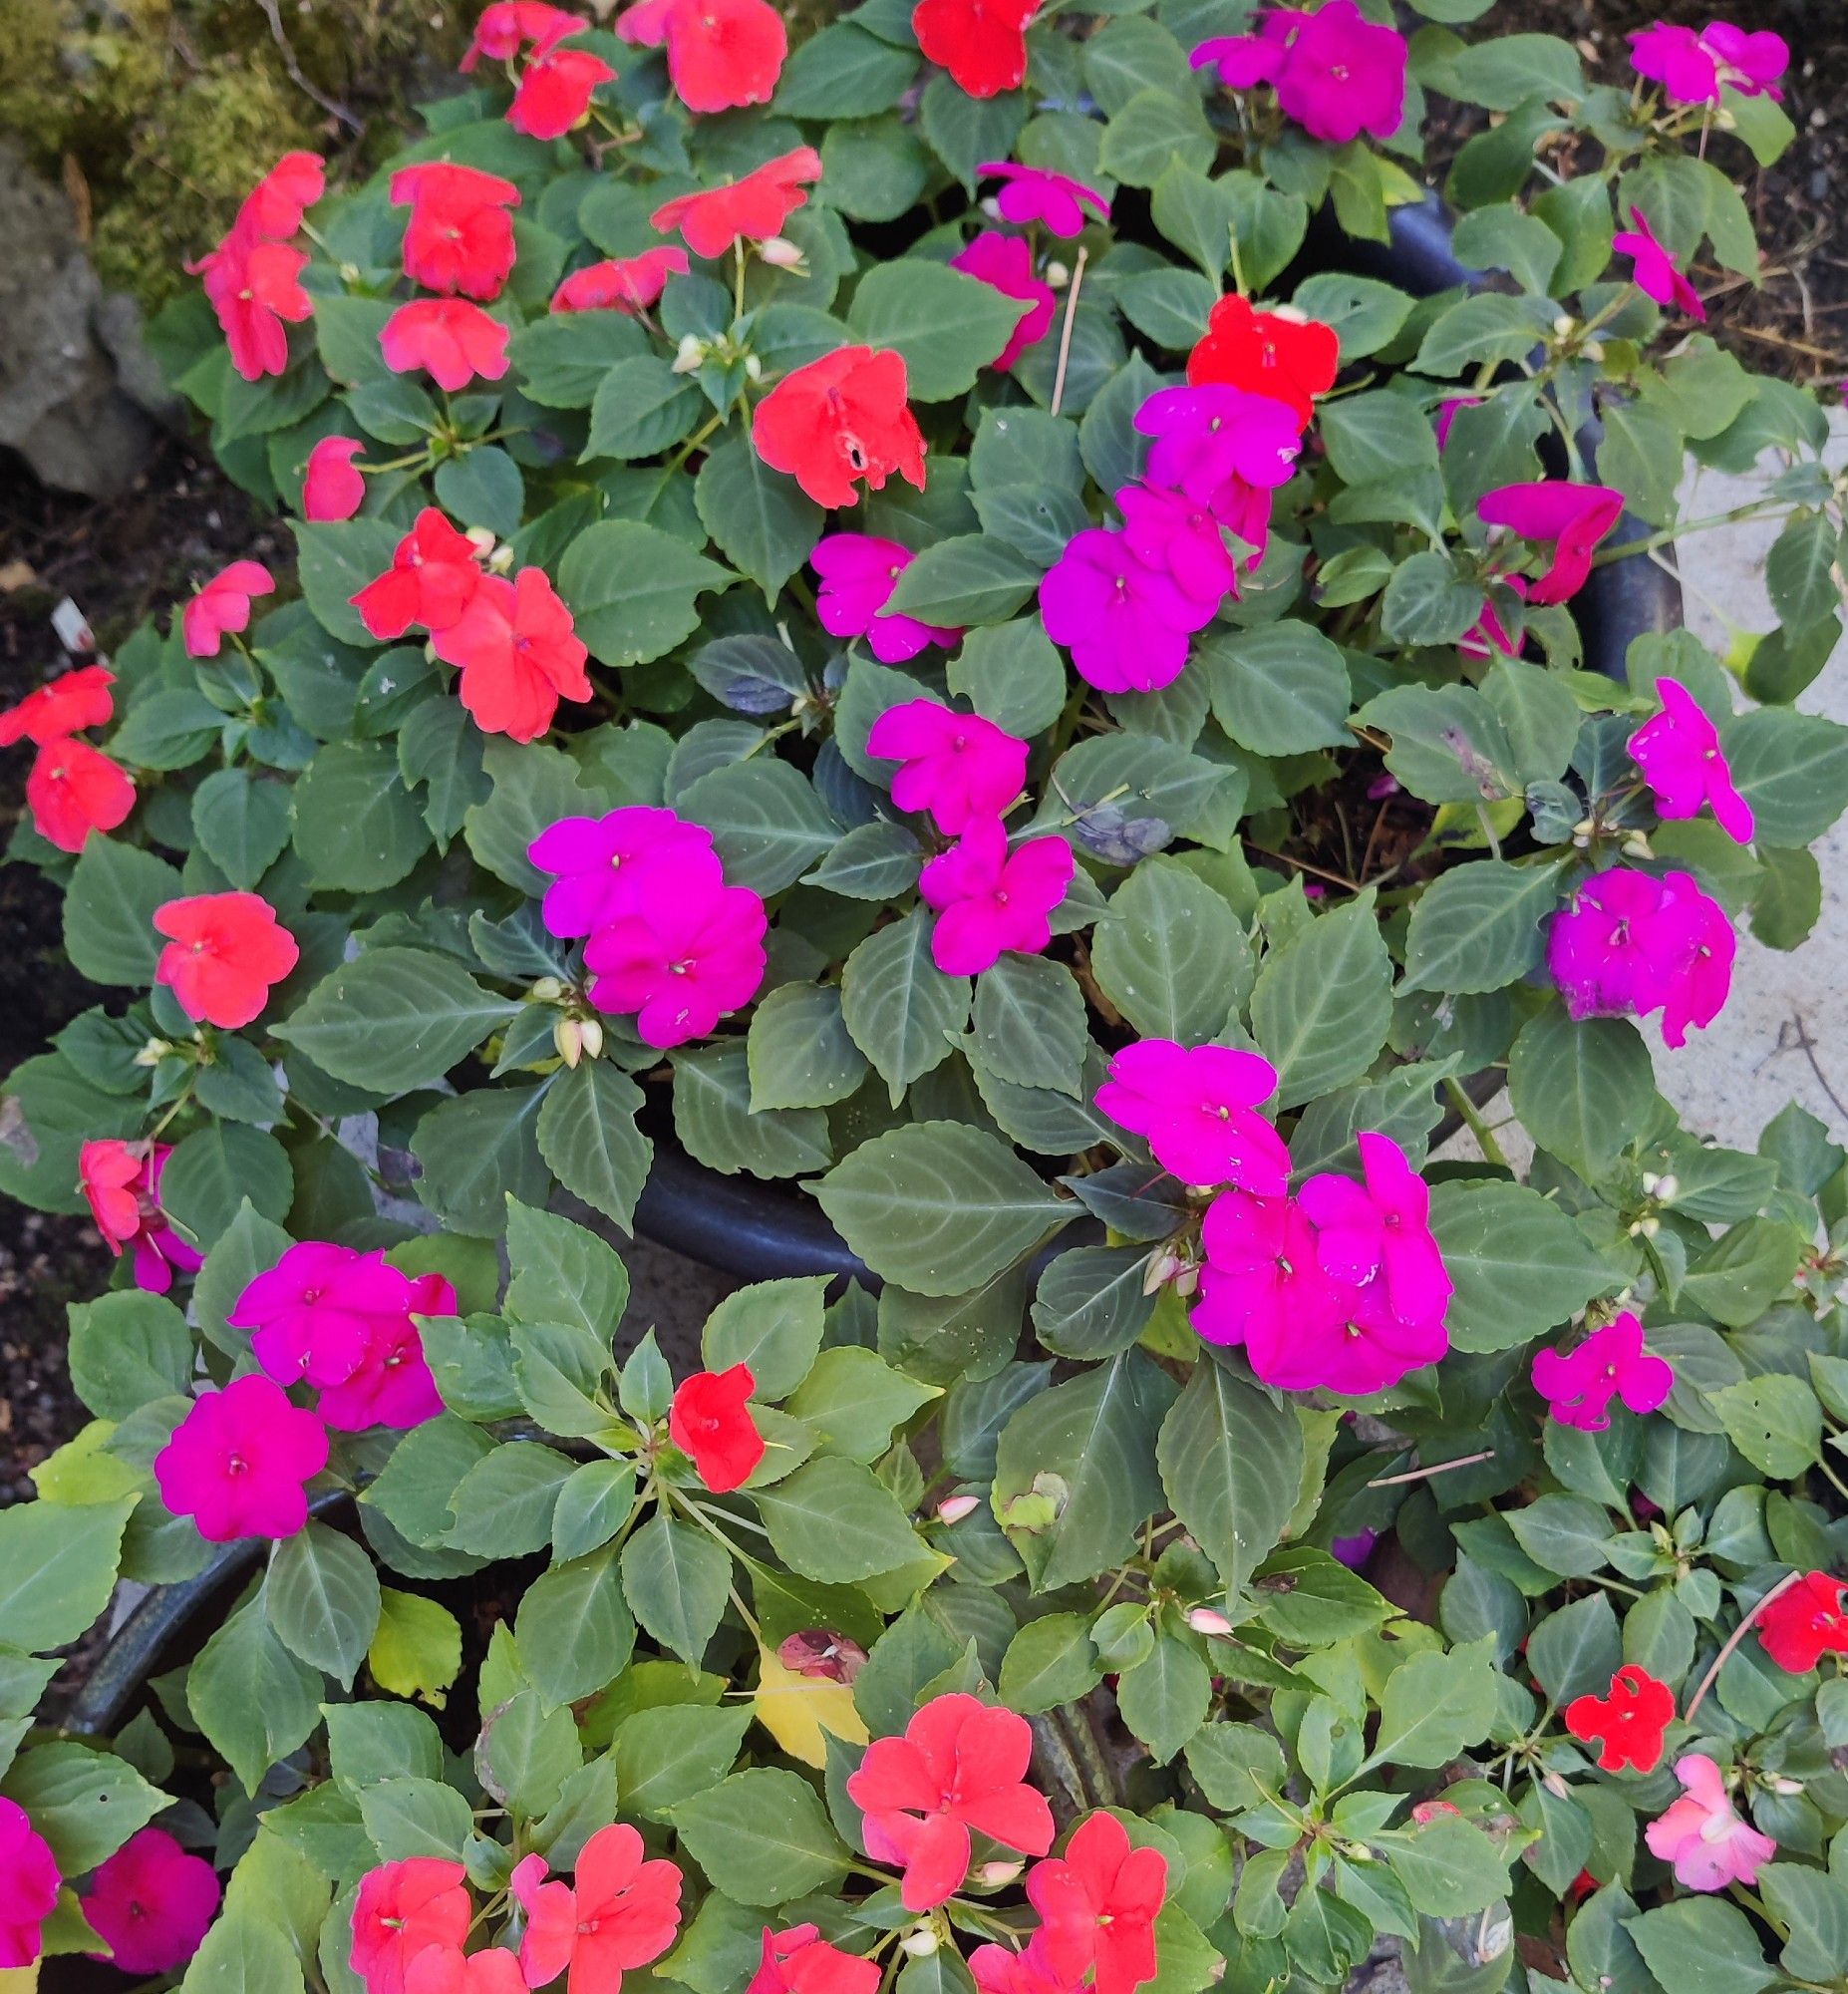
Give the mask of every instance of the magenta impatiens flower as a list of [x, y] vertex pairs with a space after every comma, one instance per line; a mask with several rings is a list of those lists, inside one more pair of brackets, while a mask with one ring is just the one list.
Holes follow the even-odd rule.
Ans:
[[1112, 1057], [1109, 1079], [1097, 1089], [1096, 1106], [1123, 1128], [1145, 1136], [1158, 1164], [1193, 1186], [1230, 1184], [1259, 1197], [1280, 1197], [1287, 1187], [1291, 1164], [1285, 1141], [1259, 1110], [1277, 1091], [1277, 1070], [1258, 1054], [1216, 1045], [1186, 1048], [1171, 1040], [1155, 1039], [1130, 1044]]
[[283, 1539], [297, 1534], [307, 1521], [306, 1484], [326, 1466], [329, 1442], [320, 1417], [292, 1405], [280, 1387], [267, 1377], [252, 1373], [197, 1399], [153, 1464], [162, 1502], [176, 1515], [192, 1515], [203, 1537], [218, 1543], [249, 1536]]
[[1116, 503], [1123, 516], [1123, 537], [1131, 553], [1145, 566], [1166, 573], [1182, 592], [1215, 614], [1227, 595], [1236, 595], [1238, 569], [1216, 513], [1208, 505], [1179, 492], [1153, 486], [1128, 486], [1115, 493]]
[[1627, 1312], [1592, 1332], [1569, 1353], [1556, 1347], [1535, 1352], [1531, 1373], [1535, 1390], [1548, 1401], [1551, 1417], [1561, 1424], [1591, 1433], [1609, 1428], [1611, 1400], [1617, 1398], [1638, 1415], [1654, 1411], [1668, 1399], [1676, 1377], [1669, 1361], [1646, 1352], [1644, 1327], [1634, 1313]]
[[1008, 373], [1027, 350], [1046, 336], [1053, 323], [1057, 306], [1057, 293], [1035, 273], [1032, 247], [1024, 237], [985, 229], [951, 260], [949, 264], [1026, 306], [1004, 349], [991, 365], [996, 373]]
[[1394, 28], [1369, 23], [1354, 0], [1328, 0], [1314, 14], [1277, 7], [1263, 12], [1258, 35], [1215, 38], [1195, 47], [1191, 60], [1194, 68], [1217, 67], [1222, 85], [1237, 92], [1271, 84], [1284, 114], [1316, 139], [1331, 145], [1346, 145], [1365, 133], [1380, 140], [1390, 138], [1404, 121], [1408, 48]]
[[821, 582], [816, 599], [817, 618], [828, 634], [843, 638], [865, 637], [872, 654], [884, 664], [899, 664], [917, 656], [928, 646], [952, 647], [963, 635], [959, 628], [933, 626], [899, 612], [887, 612], [885, 606], [900, 576], [915, 557], [912, 550], [891, 539], [856, 533], [836, 533], [822, 537], [811, 553], [810, 562]]
[[1030, 838], [1009, 851], [1007, 831], [997, 819], [973, 821], [955, 844], [925, 864], [920, 880], [920, 895], [939, 915], [932, 934], [932, 954], [938, 969], [949, 975], [974, 975], [992, 967], [1005, 952], [1042, 953], [1051, 943], [1050, 913], [1064, 900], [1075, 869], [1074, 853], [1064, 838], [1054, 835]]
[[363, 1360], [345, 1380], [322, 1391], [317, 1412], [331, 1430], [359, 1433], [377, 1427], [406, 1431], [442, 1414], [444, 1404], [424, 1354], [416, 1317], [445, 1318], [458, 1314], [458, 1298], [452, 1285], [442, 1275], [428, 1273], [413, 1278], [405, 1277], [402, 1301], [393, 1311], [370, 1316], [368, 1340]]
[[1365, 1288], [1376, 1286], [1390, 1315], [1405, 1323], [1441, 1322], [1453, 1288], [1429, 1225], [1429, 1188], [1395, 1142], [1381, 1134], [1363, 1131], [1356, 1139], [1364, 1173], [1360, 1180], [1335, 1172], [1321, 1173], [1304, 1183], [1299, 1200], [1317, 1231], [1317, 1251], [1323, 1268], [1338, 1279]]
[[1716, 1892], [1734, 1883], [1755, 1884], [1759, 1866], [1775, 1857], [1777, 1844], [1773, 1838], [1755, 1829], [1734, 1810], [1718, 1765], [1703, 1754], [1687, 1754], [1675, 1762], [1674, 1772], [1685, 1793], [1644, 1830], [1649, 1850], [1672, 1865], [1678, 1882], [1691, 1891]]
[[1658, 812], [1666, 820], [1693, 819], [1704, 805], [1710, 805], [1716, 822], [1737, 843], [1749, 844], [1755, 830], [1754, 813], [1734, 785], [1714, 724], [1683, 684], [1665, 675], [1656, 682], [1663, 710], [1644, 724], [1629, 738], [1628, 749], [1656, 796]]
[[1766, 95], [1779, 100], [1783, 93], [1776, 87], [1789, 67], [1790, 50], [1782, 36], [1768, 30], [1748, 31], [1727, 22], [1713, 21], [1697, 33], [1691, 27], [1658, 22], [1630, 33], [1634, 66], [1641, 77], [1661, 83], [1669, 99], [1686, 104], [1719, 104], [1722, 90], [1729, 87], [1746, 97]]
[[192, 1958], [215, 1914], [223, 1892], [211, 1862], [185, 1850], [171, 1834], [156, 1827], [144, 1828], [95, 1870], [90, 1889], [80, 1899], [86, 1918], [109, 1947], [113, 1965], [127, 1974], [143, 1976], [173, 1972]]
[[[1457, 648], [1464, 657], [1486, 661], [1497, 653], [1507, 656], [1519, 656], [1523, 640], [1509, 631], [1492, 597], [1485, 600], [1483, 609], [1474, 626], [1458, 641]], [[1500, 585], [1523, 601], [1530, 598], [1530, 584], [1522, 575], [1500, 577]]]
[[927, 812], [941, 831], [956, 836], [977, 819], [999, 820], [1022, 793], [1028, 761], [1028, 745], [979, 715], [956, 713], [933, 700], [921, 698], [885, 710], [868, 730], [867, 753], [875, 759], [899, 761], [902, 765], [892, 782], [892, 802], [903, 812]]
[[1626, 502], [1624, 494], [1611, 488], [1555, 482], [1542, 482], [1501, 487], [1484, 494], [1478, 502], [1478, 515], [1485, 525], [1503, 527], [1524, 539], [1553, 546], [1552, 557], [1543, 574], [1530, 585], [1529, 600], [1541, 605], [1569, 601], [1589, 577], [1594, 549], [1618, 522]]
[[588, 994], [595, 1007], [613, 1014], [634, 1014], [639, 1035], [648, 1044], [664, 1050], [713, 1033], [720, 1018], [750, 1002], [761, 985], [768, 965], [763, 939], [769, 922], [762, 897], [745, 887], [712, 884], [702, 868], [662, 866], [642, 880], [634, 907], [596, 931], [585, 948], [585, 963], [594, 975]]
[[1105, 693], [1156, 690], [1176, 678], [1187, 662], [1189, 636], [1210, 621], [1214, 609], [1186, 593], [1167, 572], [1138, 561], [1124, 534], [1103, 528], [1085, 528], [1075, 535], [1041, 583], [1039, 600], [1046, 634], [1069, 649], [1078, 675]]
[[670, 892], [716, 890], [724, 880], [709, 831], [666, 810], [632, 805], [595, 818], [577, 817], [558, 820], [530, 842], [527, 855], [532, 864], [556, 879], [545, 891], [541, 912], [547, 931], [561, 939], [585, 937], [636, 906], [645, 880], [654, 875], [666, 878]]
[[979, 163], [978, 174], [1005, 182], [995, 200], [999, 213], [1006, 220], [1022, 227], [1037, 221], [1060, 238], [1074, 239], [1083, 231], [1088, 213], [1101, 222], [1110, 218], [1109, 200], [1083, 182], [1055, 170], [1007, 162]]
[[1207, 1341], [1222, 1345], [1247, 1344], [1257, 1369], [1258, 1354], [1282, 1346], [1292, 1321], [1320, 1336], [1339, 1325], [1343, 1310], [1343, 1290], [1316, 1258], [1314, 1229], [1298, 1202], [1283, 1196], [1256, 1196], [1236, 1188], [1221, 1192], [1205, 1210], [1200, 1236], [1204, 1256], [1198, 1298], [1190, 1314], [1194, 1329]]
[[1634, 258], [1634, 281], [1644, 293], [1659, 304], [1678, 306], [1692, 317], [1703, 323], [1707, 315], [1703, 303], [1685, 273], [1679, 268], [1670, 249], [1657, 238], [1646, 215], [1633, 204], [1630, 210], [1634, 230], [1617, 233], [1613, 239], [1614, 251]]
[[0, 1798], [0, 1970], [29, 1967], [41, 1956], [43, 1924], [56, 1907], [62, 1876], [48, 1843], [36, 1832], [25, 1810], [10, 1799]]
[[1678, 870], [1659, 877], [1618, 866], [1585, 881], [1551, 921], [1547, 946], [1548, 968], [1574, 1019], [1596, 1016], [1647, 1016], [1660, 1010], [1664, 1044], [1680, 1049], [1690, 1026], [1705, 1027], [1724, 1007], [1737, 940], [1722, 906], [1702, 892], [1692, 875]]
[[1301, 449], [1301, 431], [1294, 412], [1284, 403], [1219, 382], [1157, 390], [1139, 407], [1134, 426], [1139, 433], [1154, 439], [1148, 458], [1148, 482], [1178, 490], [1191, 498], [1210, 505], [1231, 481], [1271, 491], [1289, 482]]

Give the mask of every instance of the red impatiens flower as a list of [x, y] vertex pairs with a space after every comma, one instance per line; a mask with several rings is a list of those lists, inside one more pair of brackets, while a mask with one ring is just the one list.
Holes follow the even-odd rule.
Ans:
[[136, 794], [133, 781], [114, 760], [85, 741], [73, 738], [53, 738], [40, 748], [27, 779], [25, 793], [36, 831], [59, 849], [78, 853], [93, 831], [111, 831], [125, 822], [133, 808]]
[[519, 190], [511, 181], [485, 170], [446, 162], [417, 163], [394, 173], [390, 182], [391, 202], [412, 207], [403, 243], [404, 269], [414, 283], [433, 291], [486, 301], [496, 296], [516, 257], [510, 211], [521, 202]]
[[240, 222], [208, 254], [184, 268], [203, 277], [205, 293], [223, 330], [235, 370], [249, 381], [285, 373], [289, 358], [286, 325], [310, 318], [313, 304], [298, 279], [308, 255], [287, 243], [262, 239]]
[[1604, 1772], [1616, 1772], [1627, 1766], [1642, 1774], [1653, 1772], [1661, 1762], [1666, 1730], [1677, 1714], [1673, 1690], [1637, 1664], [1620, 1667], [1611, 1678], [1610, 1692], [1604, 1700], [1585, 1693], [1568, 1704], [1564, 1719], [1569, 1733], [1583, 1742], [1600, 1741], [1603, 1746], [1597, 1763]]
[[406, 1967], [425, 1948], [461, 1945], [467, 1933], [473, 1911], [462, 1863], [434, 1857], [414, 1857], [388, 1862], [363, 1876], [351, 1920], [353, 1939], [349, 1963], [371, 1994], [404, 1994]]
[[863, 1814], [867, 1849], [873, 1859], [903, 1866], [902, 1900], [907, 1909], [919, 1913], [949, 1900], [969, 1870], [972, 1830], [1029, 1855], [1045, 1855], [1056, 1829], [1046, 1797], [1024, 1783], [1032, 1752], [1032, 1731], [1024, 1718], [1008, 1709], [985, 1706], [972, 1695], [954, 1693], [937, 1696], [912, 1717], [902, 1738], [875, 1739], [845, 1788]]
[[362, 441], [342, 436], [329, 436], [316, 443], [306, 460], [302, 498], [303, 517], [310, 521], [341, 521], [351, 518], [359, 509], [365, 498], [365, 479], [353, 462], [367, 447]]
[[643, 0], [618, 19], [615, 31], [625, 40], [640, 46], [666, 45], [671, 86], [689, 110], [705, 114], [770, 102], [788, 50], [785, 23], [769, 0]]
[[1093, 1966], [1092, 1994], [1132, 1994], [1135, 1987], [1154, 1978], [1157, 1970], [1154, 1922], [1163, 1901], [1167, 1875], [1165, 1857], [1154, 1847], [1132, 1848], [1125, 1828], [1115, 1817], [1099, 1811], [1074, 1831], [1063, 1858], [1037, 1863], [1028, 1876], [1027, 1892], [1043, 1919], [1042, 1937], [1051, 1967], [1070, 1985], [1077, 1985]]
[[107, 1139], [85, 1141], [78, 1154], [79, 1185], [103, 1239], [115, 1258], [132, 1249], [135, 1284], [146, 1291], [163, 1294], [171, 1287], [174, 1271], [196, 1272], [203, 1257], [176, 1229], [159, 1202], [159, 1181], [171, 1146]]
[[451, 627], [461, 615], [483, 580], [478, 543], [453, 525], [437, 507], [425, 507], [395, 550], [393, 566], [350, 598], [370, 633], [383, 642], [397, 639], [416, 622], [434, 633]]
[[381, 331], [381, 346], [387, 366], [397, 373], [426, 370], [442, 388], [453, 393], [467, 387], [475, 378], [496, 382], [507, 373], [509, 328], [469, 301], [446, 297], [414, 300], [398, 307]]
[[744, 1994], [874, 1994], [882, 1980], [878, 1963], [844, 1951], [820, 1938], [815, 1924], [802, 1924], [777, 1934], [765, 1926], [761, 1964]]
[[616, 70], [587, 50], [560, 48], [532, 59], [522, 72], [506, 117], [509, 125], [526, 136], [545, 141], [561, 138], [586, 120], [595, 88], [616, 80]]
[[301, 227], [305, 210], [320, 200], [325, 190], [325, 166], [319, 157], [303, 150], [286, 154], [254, 186], [239, 207], [236, 222], [255, 237], [280, 241], [294, 236]]
[[509, 61], [528, 45], [536, 56], [543, 56], [568, 37], [585, 29], [589, 21], [539, 0], [494, 0], [479, 15], [469, 47], [459, 66], [462, 73], [471, 73], [483, 55], [495, 61]]
[[703, 1372], [690, 1377], [677, 1388], [669, 1412], [669, 1438], [690, 1459], [708, 1490], [725, 1494], [744, 1485], [766, 1453], [766, 1446], [747, 1405], [757, 1382], [751, 1369], [741, 1362], [720, 1373]]
[[668, 1950], [679, 1928], [683, 1873], [675, 1863], [661, 1858], [644, 1860], [645, 1846], [636, 1828], [618, 1823], [593, 1833], [577, 1857], [573, 1885], [546, 1879], [546, 1864], [540, 1855], [528, 1855], [514, 1868], [510, 1888], [528, 1918], [519, 1956], [527, 1985], [545, 1987], [569, 1967], [569, 1988], [579, 1994], [619, 1994], [623, 1971], [650, 1964]]
[[686, 274], [690, 267], [686, 250], [665, 244], [630, 257], [604, 260], [571, 274], [559, 286], [549, 306], [552, 313], [612, 309], [634, 317], [658, 301], [671, 275]]
[[105, 665], [96, 664], [65, 673], [30, 693], [22, 701], [0, 713], [0, 746], [12, 746], [25, 739], [41, 746], [87, 728], [107, 724], [113, 716], [114, 673]]
[[440, 659], [462, 668], [458, 694], [483, 733], [503, 734], [520, 743], [530, 742], [549, 727], [561, 698], [582, 703], [592, 696], [586, 671], [587, 647], [575, 636], [572, 615], [541, 568], [525, 567], [512, 582], [496, 574], [482, 577], [462, 612], [453, 623], [433, 634], [432, 645]]
[[924, 57], [947, 70], [960, 88], [973, 98], [987, 99], [1022, 86], [1027, 70], [1026, 30], [1041, 0], [920, 0], [912, 15], [912, 26]]
[[740, 179], [725, 186], [684, 195], [668, 201], [650, 216], [652, 225], [664, 232], [678, 229], [694, 254], [711, 259], [726, 254], [740, 238], [761, 242], [779, 233], [789, 215], [807, 201], [806, 186], [821, 178], [820, 155], [809, 147], [800, 147], [768, 162]]
[[879, 491], [895, 471], [920, 492], [925, 486], [924, 441], [906, 400], [907, 380], [904, 358], [895, 352], [853, 344], [796, 369], [777, 384], [754, 411], [753, 440], [760, 459], [771, 468], [794, 476], [804, 494], [829, 509], [853, 503], [856, 479], [864, 479], [869, 491]]
[[252, 596], [274, 592], [276, 582], [267, 567], [253, 560], [245, 559], [232, 562], [209, 581], [182, 607], [181, 618], [184, 647], [190, 657], [207, 657], [219, 654], [224, 633], [240, 633], [249, 626]]
[[169, 940], [156, 965], [155, 982], [172, 988], [176, 1001], [189, 1017], [231, 1031], [249, 1023], [263, 1011], [271, 986], [288, 976], [299, 959], [299, 946], [264, 898], [250, 891], [187, 896], [165, 902], [154, 912], [153, 926]]
[[1190, 385], [1225, 384], [1284, 403], [1294, 411], [1301, 427], [1313, 418], [1315, 399], [1333, 386], [1339, 366], [1339, 339], [1332, 327], [1291, 310], [1258, 311], [1244, 296], [1234, 293], [1221, 298], [1210, 313], [1206, 332], [1190, 353], [1186, 376]]
[[1779, 1667], [1791, 1673], [1804, 1673], [1816, 1667], [1823, 1652], [1848, 1653], [1848, 1612], [1844, 1606], [1845, 1582], [1816, 1569], [1761, 1608], [1756, 1619], [1761, 1645]]

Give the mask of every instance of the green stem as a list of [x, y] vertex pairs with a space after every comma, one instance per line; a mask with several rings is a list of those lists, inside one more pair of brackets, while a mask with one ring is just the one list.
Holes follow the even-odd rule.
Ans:
[[1493, 1133], [1460, 1083], [1453, 1078], [1446, 1078], [1444, 1085], [1451, 1104], [1476, 1141], [1485, 1161], [1504, 1169], [1511, 1167]]

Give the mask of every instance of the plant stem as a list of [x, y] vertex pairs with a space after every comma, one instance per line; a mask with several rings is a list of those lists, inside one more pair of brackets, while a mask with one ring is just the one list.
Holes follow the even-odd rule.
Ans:
[[1493, 1133], [1460, 1083], [1453, 1078], [1446, 1078], [1444, 1086], [1451, 1103], [1476, 1141], [1485, 1161], [1498, 1167], [1511, 1168]]

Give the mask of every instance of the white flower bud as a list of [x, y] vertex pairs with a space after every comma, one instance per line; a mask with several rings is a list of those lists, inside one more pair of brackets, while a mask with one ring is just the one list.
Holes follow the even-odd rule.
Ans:
[[1025, 1866], [1021, 1860], [996, 1859], [979, 1864], [974, 1873], [976, 1881], [986, 1887], [999, 1888], [1010, 1884], [1020, 1876]]
[[753, 353], [746, 356], [745, 363], [746, 377], [754, 383], [761, 382], [763, 375], [763, 362], [759, 355]]
[[940, 1949], [940, 1934], [931, 1926], [922, 1926], [906, 1935], [901, 1942], [901, 1949], [911, 1958], [929, 1958]]
[[468, 539], [476, 551], [477, 556], [488, 556], [495, 546], [495, 536], [489, 528], [482, 526], [474, 526], [466, 529], [464, 537]]
[[139, 1068], [154, 1068], [173, 1050], [169, 1043], [157, 1037], [151, 1037], [133, 1058], [132, 1064]]
[[554, 976], [547, 975], [536, 979], [529, 987], [527, 995], [532, 1002], [555, 1003], [564, 995], [564, 986], [561, 980]]
[[690, 333], [682, 336], [672, 368], [675, 374], [687, 374], [698, 370], [705, 362], [708, 350], [707, 345], [698, 335]]
[[567, 1015], [560, 1015], [555, 1023], [553, 1033], [555, 1046], [566, 1067], [575, 1070], [583, 1053], [582, 1035], [579, 1021]]
[[1584, 357], [1595, 363], [1602, 362], [1605, 356], [1605, 347], [1602, 341], [1593, 340], [1587, 343], [1583, 349]]
[[1562, 314], [1554, 320], [1553, 329], [1555, 335], [1563, 339], [1571, 334], [1575, 329], [1577, 322], [1570, 314]]
[[585, 1057], [594, 1060], [600, 1057], [604, 1049], [605, 1035], [600, 1019], [589, 1017], [577, 1020], [582, 1051]]
[[510, 542], [503, 542], [494, 547], [487, 557], [486, 566], [489, 572], [499, 575], [507, 574], [514, 566], [515, 552]]
[[784, 236], [776, 235], [768, 238], [760, 244], [759, 253], [765, 262], [775, 268], [794, 270], [801, 268], [803, 263], [803, 254], [799, 245]]
[[1064, 290], [1069, 284], [1071, 279], [1070, 267], [1062, 261], [1054, 260], [1048, 263], [1046, 271], [1046, 281], [1050, 287], [1056, 291]]
[[1674, 1174], [1667, 1174], [1658, 1179], [1654, 1194], [1663, 1204], [1672, 1204], [1679, 1194], [1679, 1180]]

